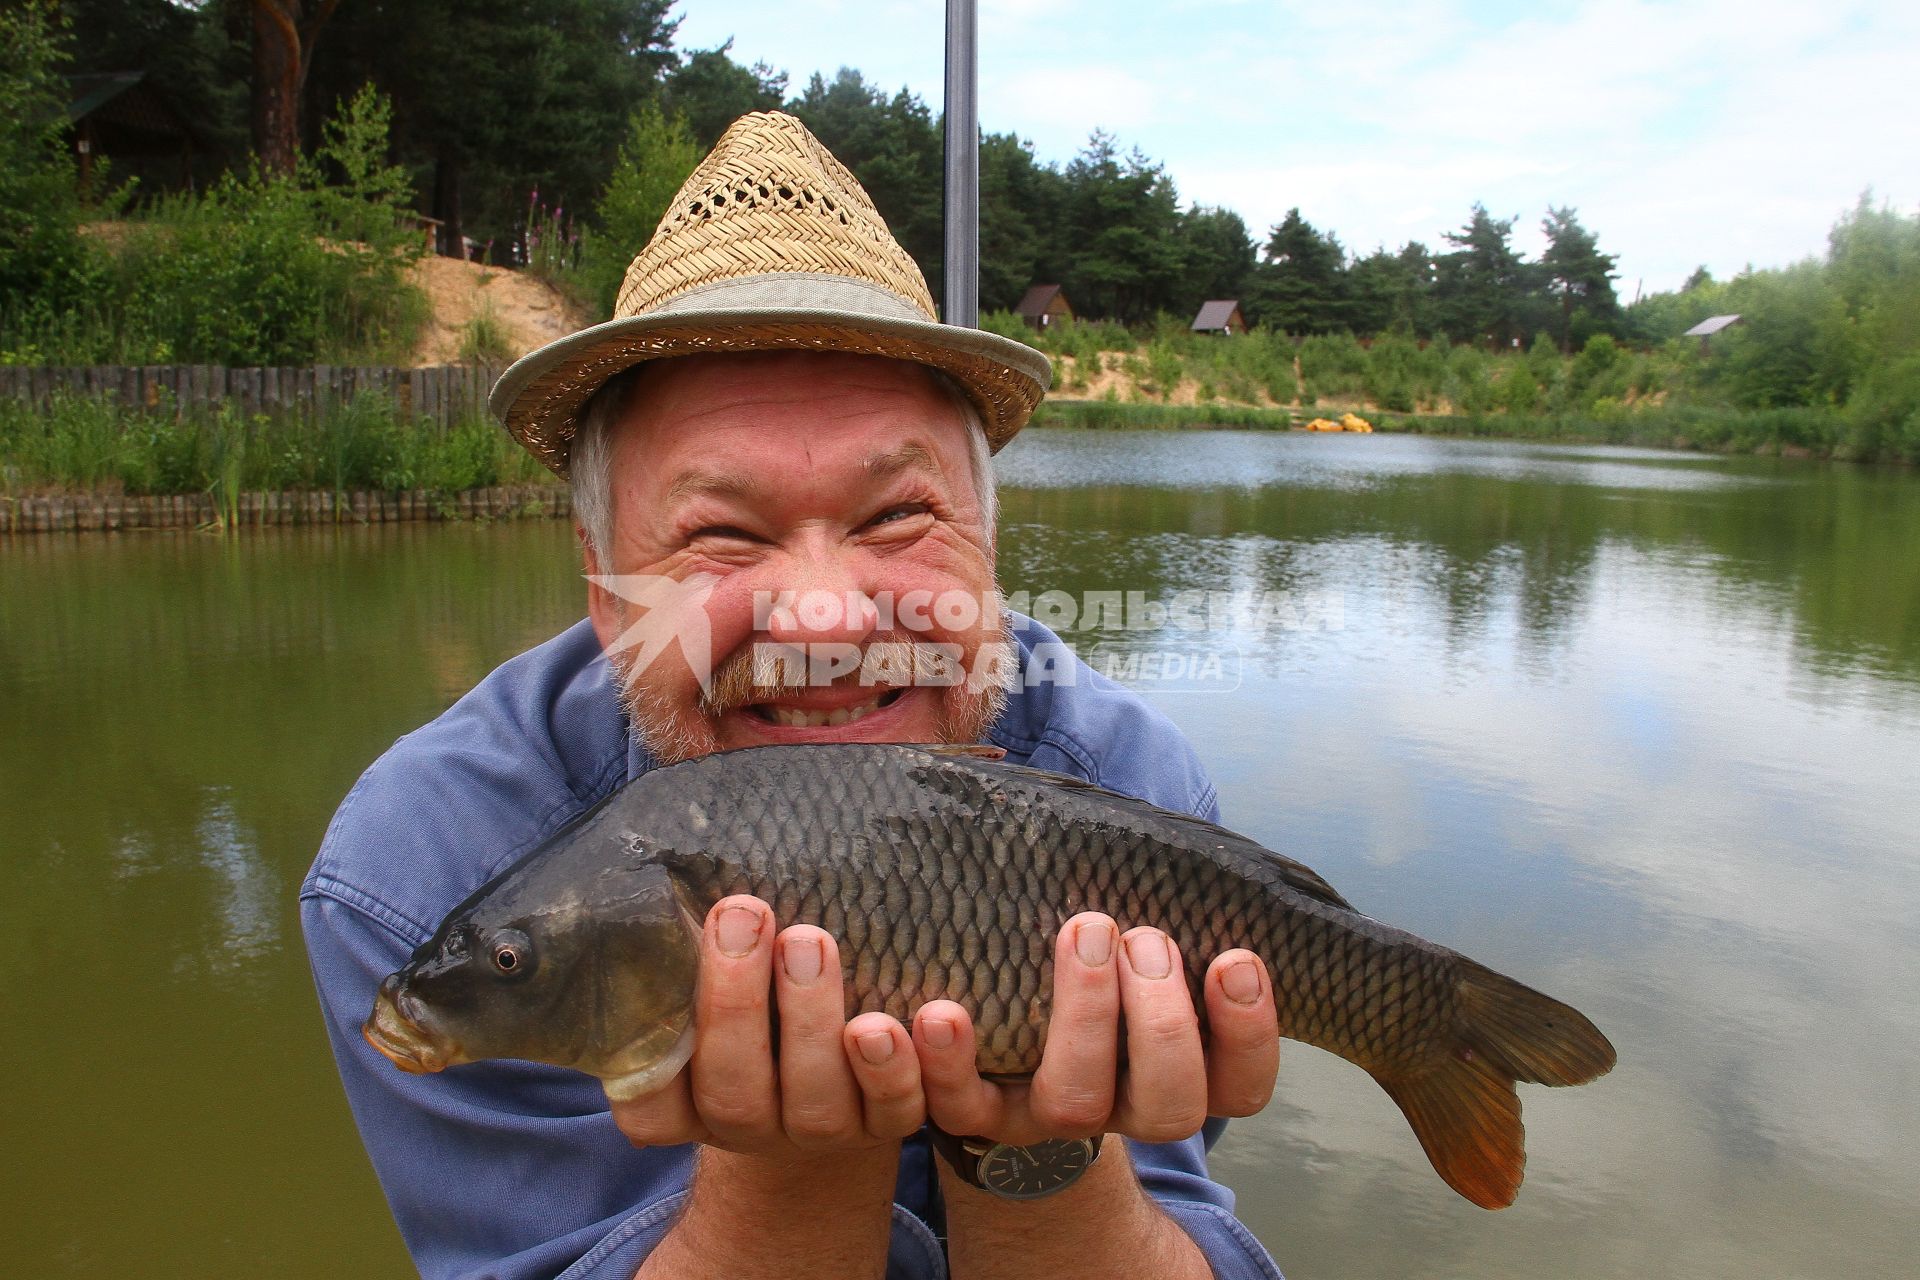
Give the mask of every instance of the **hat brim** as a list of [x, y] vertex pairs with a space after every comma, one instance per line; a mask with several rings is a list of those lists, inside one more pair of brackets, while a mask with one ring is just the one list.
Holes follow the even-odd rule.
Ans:
[[676, 310], [608, 321], [556, 340], [515, 361], [494, 384], [488, 403], [515, 439], [557, 476], [568, 478], [567, 461], [579, 409], [608, 379], [637, 365], [661, 359], [697, 354], [801, 350], [876, 355], [918, 363], [946, 372], [964, 388], [980, 411], [991, 450], [997, 451], [1023, 427], [1051, 383], [1051, 363], [1044, 354], [1024, 344], [988, 332], [925, 321], [806, 308]]

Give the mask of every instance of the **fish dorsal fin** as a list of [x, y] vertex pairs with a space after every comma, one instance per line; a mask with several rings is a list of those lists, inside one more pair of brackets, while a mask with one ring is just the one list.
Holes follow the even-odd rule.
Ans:
[[1251, 845], [1280, 876], [1288, 886], [1306, 895], [1336, 907], [1359, 914], [1355, 908], [1317, 872], [1303, 863], [1267, 848], [1245, 836], [1217, 823], [1182, 813], [1170, 813], [1173, 819], [1217, 836], [1225, 837], [1240, 845]]
[[[1211, 839], [1222, 841], [1259, 856], [1292, 889], [1318, 901], [1359, 914], [1354, 907], [1311, 867], [1265, 847], [1248, 837], [1212, 821], [1152, 804], [1070, 775], [1060, 774], [1027, 766], [999, 763], [995, 771], [1014, 773], [1057, 788], [1097, 795], [1121, 808], [1151, 813], [1169, 822], [1185, 826]], [[998, 747], [931, 745], [920, 749], [956, 758], [999, 762], [1006, 752]]]
[[1007, 753], [1005, 748], [989, 744], [918, 744], [915, 748], [929, 754], [939, 756], [997, 761], [1002, 760]]

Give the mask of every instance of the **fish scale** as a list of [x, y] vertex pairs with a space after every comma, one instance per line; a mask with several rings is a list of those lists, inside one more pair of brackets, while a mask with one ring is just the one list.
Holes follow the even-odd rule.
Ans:
[[[1018, 1077], [1038, 1068], [1046, 1043], [1055, 939], [1064, 920], [1088, 910], [1163, 930], [1177, 942], [1198, 1011], [1205, 969], [1219, 953], [1242, 946], [1264, 959], [1272, 983], [1279, 1033], [1331, 1051], [1366, 1069], [1402, 1109], [1438, 1173], [1462, 1195], [1488, 1208], [1510, 1203], [1520, 1184], [1525, 1156], [1515, 1081], [1561, 1085], [1587, 1082], [1613, 1066], [1613, 1047], [1579, 1012], [1443, 947], [1358, 913], [1311, 869], [1222, 827], [1068, 778], [1001, 762], [993, 749], [838, 743], [725, 752], [645, 774], [476, 892], [380, 991], [366, 1037], [409, 1071], [489, 1057], [528, 1057], [595, 1072], [622, 1098], [664, 1084], [691, 1054], [698, 953], [685, 927], [725, 895], [752, 894], [769, 902], [781, 924], [816, 923], [838, 939], [848, 1012], [883, 1011], [906, 1023], [930, 999], [956, 1000], [972, 1015], [980, 1071]], [[588, 1034], [555, 1011], [583, 1007], [613, 1011]], [[503, 975], [485, 968], [503, 944], [528, 956]]]
[[[1206, 965], [1221, 951], [1243, 945], [1268, 959], [1287, 1034], [1367, 1065], [1421, 1054], [1451, 1011], [1446, 957], [1428, 953], [1409, 971], [1405, 938], [1369, 938], [1320, 918], [1306, 900], [1285, 917], [1247, 909], [1259, 893], [1297, 894], [1265, 872], [1266, 850], [1229, 833], [1112, 810], [1104, 792], [1089, 800], [972, 757], [929, 757], [908, 775], [870, 756], [871, 749], [827, 747], [793, 750], [753, 794], [769, 802], [726, 812], [739, 793], [729, 773], [740, 753], [710, 757], [674, 771], [712, 820], [700, 831], [656, 827], [636, 829], [664, 865], [680, 870], [700, 911], [727, 894], [751, 893], [768, 901], [781, 923], [829, 924], [868, 913], [877, 869], [890, 891], [899, 883], [911, 905], [887, 930], [840, 936], [849, 1010], [884, 1012], [907, 1022], [930, 999], [952, 999], [965, 1006], [977, 1025], [980, 1070], [1009, 1076], [1029, 1073], [1039, 1065], [1050, 999], [1052, 940], [1062, 920], [1081, 910], [1105, 911], [1126, 926], [1153, 924], [1176, 939], [1197, 998]], [[811, 803], [778, 812], [771, 796], [811, 796]], [[980, 960], [961, 955], [959, 931], [979, 940]], [[901, 788], [916, 790], [925, 804], [902, 805]], [[1193, 838], [1201, 830], [1214, 838], [1206, 848]], [[864, 954], [884, 944], [883, 958]]]

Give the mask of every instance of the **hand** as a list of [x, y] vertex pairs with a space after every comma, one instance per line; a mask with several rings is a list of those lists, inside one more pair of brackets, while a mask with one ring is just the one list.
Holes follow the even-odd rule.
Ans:
[[[636, 1146], [669, 1145], [695, 1141], [743, 1154], [770, 1156], [872, 1147], [900, 1140], [918, 1129], [926, 1117], [918, 1064], [907, 1033], [896, 1020], [878, 1013], [846, 1021], [840, 964], [834, 939], [818, 928], [798, 924], [776, 933], [772, 910], [757, 897], [739, 896], [720, 900], [709, 913], [703, 929], [700, 984], [696, 1000], [697, 1046], [688, 1067], [662, 1090], [611, 1107], [615, 1123]], [[779, 1055], [773, 1055], [769, 994], [778, 1000]]]
[[[1112, 918], [1085, 912], [1065, 923], [1055, 944], [1052, 1014], [1042, 1063], [1029, 1084], [998, 1084], [982, 1080], [975, 1069], [975, 1038], [966, 1009], [950, 1001], [929, 1002], [915, 1016], [913, 1036], [929, 1116], [946, 1131], [1023, 1145], [1048, 1138], [1094, 1137], [1112, 1131], [1147, 1142], [1177, 1141], [1198, 1132], [1208, 1115], [1243, 1116], [1259, 1111], [1271, 1095], [1278, 1068], [1278, 1027], [1270, 982], [1264, 964], [1248, 950], [1229, 950], [1213, 960], [1203, 981], [1208, 1030], [1205, 1046], [1180, 957], [1171, 939], [1155, 928], [1139, 927], [1118, 938]], [[1127, 1067], [1118, 1067], [1123, 1018]]]

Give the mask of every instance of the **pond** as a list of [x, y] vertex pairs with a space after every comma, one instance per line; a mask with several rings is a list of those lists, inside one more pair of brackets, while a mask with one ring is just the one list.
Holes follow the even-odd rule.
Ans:
[[[1474, 1209], [1440, 1184], [1387, 1096], [1343, 1061], [1288, 1041], [1275, 1102], [1231, 1130], [1215, 1156], [1245, 1219], [1291, 1277], [1907, 1274], [1920, 1247], [1919, 1059], [1920, 869], [1920, 476], [1800, 462], [1412, 438], [1034, 431], [1002, 454], [1001, 582], [1183, 726], [1219, 784], [1227, 822], [1317, 868], [1362, 910], [1446, 944], [1580, 1006], [1619, 1047], [1617, 1071], [1580, 1090], [1523, 1089], [1531, 1163], [1518, 1204], [1496, 1215]], [[0, 889], [12, 962], [0, 998], [10, 1062], [0, 1183], [12, 1267], [21, 1275], [409, 1274], [332, 1071], [300, 947], [293, 896], [333, 808], [365, 764], [504, 659], [575, 620], [583, 606], [568, 527], [533, 523], [273, 531], [231, 540], [189, 534], [0, 540]]]

